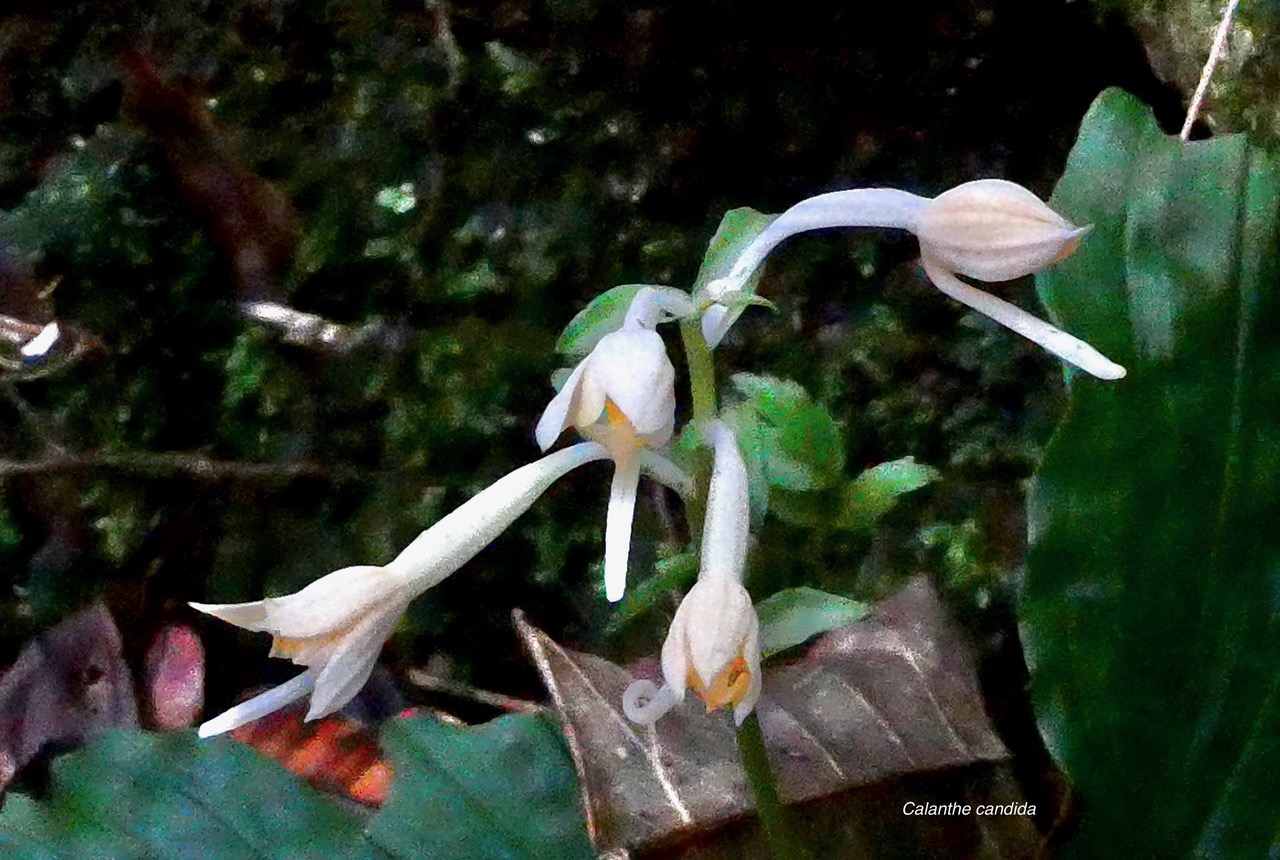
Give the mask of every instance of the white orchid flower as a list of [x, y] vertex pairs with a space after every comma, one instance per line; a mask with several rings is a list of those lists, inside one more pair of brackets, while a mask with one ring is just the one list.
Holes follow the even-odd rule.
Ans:
[[758, 617], [743, 583], [749, 528], [748, 478], [745, 465], [733, 433], [721, 422], [712, 423], [706, 435], [716, 451], [704, 525], [699, 578], [677, 609], [661, 653], [664, 684], [659, 689], [649, 680], [634, 681], [624, 693], [623, 706], [628, 719], [650, 725], [683, 698], [688, 687], [704, 700], [708, 711], [732, 704], [735, 722], [740, 725], [755, 706], [761, 693], [761, 660]]
[[[961, 281], [957, 274], [985, 281], [1004, 281], [1034, 273], [1074, 253], [1089, 227], [1078, 228], [1057, 214], [1026, 188], [1006, 180], [988, 179], [965, 183], [932, 199], [889, 188], [856, 189], [819, 195], [796, 204], [773, 221], [742, 253], [727, 276], [708, 283], [708, 297], [718, 303], [739, 289], [775, 246], [796, 233], [825, 228], [858, 226], [906, 229], [916, 234], [920, 242], [922, 267], [930, 280], [945, 294], [982, 313], [1036, 343], [1054, 355], [1101, 379], [1121, 379], [1127, 372], [1086, 343], [1019, 308]], [[703, 335], [714, 348], [734, 321], [724, 304], [714, 304], [703, 316]]]
[[641, 470], [687, 496], [690, 482], [674, 464], [651, 449], [665, 446], [672, 436], [675, 417], [675, 372], [655, 326], [666, 319], [667, 309], [656, 290], [644, 287], [633, 300], [621, 329], [604, 336], [589, 354], [573, 369], [560, 391], [548, 404], [536, 428], [536, 441], [545, 452], [570, 425], [582, 435], [605, 446], [615, 465], [607, 516], [605, 540], [605, 583], [607, 600], [618, 601], [624, 595], [635, 504]]
[[286, 683], [238, 705], [200, 726], [199, 736], [206, 737], [234, 729], [311, 694], [307, 720], [321, 718], [345, 706], [366, 683], [383, 645], [411, 601], [461, 567], [527, 510], [550, 485], [575, 467], [612, 456], [602, 444], [586, 441], [549, 455], [501, 478], [426, 530], [385, 567], [367, 566], [348, 567], [326, 575], [292, 595], [239, 604], [190, 604], [194, 608], [251, 631], [271, 633], [274, 638], [270, 656], [287, 658], [307, 669]]

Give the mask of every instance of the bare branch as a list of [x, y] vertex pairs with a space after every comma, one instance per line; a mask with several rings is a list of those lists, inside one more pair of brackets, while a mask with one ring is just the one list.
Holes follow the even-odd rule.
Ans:
[[30, 460], [0, 460], [0, 479], [20, 475], [60, 473], [82, 471], [111, 470], [149, 477], [189, 476], [213, 480], [289, 480], [301, 477], [335, 478], [351, 480], [369, 477], [370, 472], [352, 467], [310, 463], [251, 463], [211, 459], [197, 455], [180, 453], [136, 453], [119, 454], [101, 453], [63, 454]]
[[1208, 87], [1216, 67], [1225, 53], [1227, 40], [1240, 0], [1228, 0], [1214, 38], [1209, 57], [1203, 69], [1196, 89], [1189, 106], [1185, 121], [1180, 133], [1180, 139], [1183, 143], [1187, 142], [1193, 126], [1197, 119], [1207, 94]]
[[541, 714], [547, 710], [541, 704], [480, 689], [464, 684], [440, 678], [420, 669], [410, 669], [407, 673], [407, 679], [413, 685], [422, 689], [476, 702], [506, 711]]

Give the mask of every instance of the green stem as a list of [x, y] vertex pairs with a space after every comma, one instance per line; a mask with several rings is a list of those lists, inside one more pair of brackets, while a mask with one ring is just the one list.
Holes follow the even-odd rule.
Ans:
[[[690, 385], [693, 407], [693, 422], [695, 426], [704, 426], [717, 417], [715, 373], [711, 351], [702, 335], [699, 318], [681, 322], [681, 332], [690, 378]], [[700, 541], [700, 532], [693, 529], [700, 528], [705, 521], [705, 503], [710, 480], [711, 458], [703, 449], [698, 459], [698, 466], [694, 475], [695, 487], [694, 497], [686, 501], [686, 515], [695, 541]]]
[[797, 839], [785, 807], [779, 796], [776, 779], [768, 760], [763, 736], [757, 716], [753, 711], [746, 719], [736, 732], [740, 758], [753, 793], [757, 816], [763, 828], [771, 852], [775, 860], [801, 860], [808, 856]]
[[702, 335], [699, 320], [695, 319], [681, 321], [681, 333], [690, 376], [690, 384], [693, 403], [693, 421], [700, 424], [715, 419], [717, 412], [714, 366], [711, 351]]

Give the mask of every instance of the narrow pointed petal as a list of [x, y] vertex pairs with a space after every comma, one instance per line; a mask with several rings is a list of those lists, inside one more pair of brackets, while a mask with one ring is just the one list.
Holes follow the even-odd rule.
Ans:
[[759, 625], [757, 616], [756, 623], [752, 626], [743, 649], [743, 654], [749, 670], [749, 685], [745, 694], [734, 706], [734, 717], [736, 725], [741, 725], [745, 718], [755, 707], [760, 697], [762, 689], [761, 665], [762, 657], [759, 642]]
[[313, 689], [315, 675], [309, 670], [290, 680], [255, 697], [239, 704], [201, 725], [198, 730], [198, 737], [205, 738], [227, 732], [254, 721], [306, 696]]
[[553, 453], [508, 474], [477, 494], [422, 533], [386, 566], [405, 576], [407, 594], [416, 596], [451, 574], [497, 537], [558, 479], [571, 470], [589, 462], [609, 458], [609, 452], [598, 443], [584, 442]]
[[688, 499], [693, 495], [694, 487], [692, 479], [670, 460], [661, 454], [646, 448], [638, 452], [636, 456], [642, 473], [673, 490], [684, 499]]
[[306, 719], [310, 721], [329, 715], [347, 704], [366, 684], [384, 644], [390, 636], [404, 611], [408, 603], [395, 603], [362, 619], [355, 625], [329, 657], [317, 676]]
[[660, 655], [665, 687], [670, 689], [676, 701], [683, 701], [688, 684], [689, 658], [685, 640], [685, 633], [688, 620], [688, 612], [684, 610], [683, 600], [672, 621], [668, 635], [664, 642]]
[[639, 462], [633, 458], [628, 461], [617, 464], [613, 478], [607, 516], [605, 540], [605, 577], [606, 597], [611, 602], [617, 602], [624, 596], [625, 590], [633, 520], [640, 472]]
[[209, 604], [190, 602], [189, 606], [196, 610], [210, 615], [237, 626], [260, 633], [264, 628], [260, 626], [266, 619], [266, 608], [264, 600], [250, 602], [233, 604]]
[[360, 565], [341, 569], [321, 577], [294, 594], [265, 599], [266, 620], [260, 626], [247, 628], [267, 631], [287, 639], [305, 639], [324, 635], [347, 626], [371, 607], [390, 599], [404, 587], [404, 577], [399, 572], [376, 566]]
[[1109, 360], [1090, 345], [1021, 309], [964, 282], [926, 255], [921, 260], [925, 273], [938, 289], [950, 297], [976, 310], [1039, 345], [1050, 353], [1100, 379], [1113, 380], [1123, 378], [1126, 374], [1125, 368]]
[[575, 400], [577, 397], [586, 364], [585, 358], [572, 371], [560, 390], [544, 410], [535, 430], [535, 438], [541, 450], [545, 452], [551, 447], [570, 422]]

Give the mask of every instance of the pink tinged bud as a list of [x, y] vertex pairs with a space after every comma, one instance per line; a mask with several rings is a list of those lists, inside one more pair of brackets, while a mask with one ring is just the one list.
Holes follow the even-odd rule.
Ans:
[[918, 214], [914, 230], [919, 238], [922, 254], [951, 272], [985, 281], [1006, 281], [1034, 273], [1074, 253], [1090, 227], [1076, 227], [1051, 209], [1033, 193], [1020, 185], [1000, 179], [986, 179], [965, 183], [947, 191], [925, 204]]

